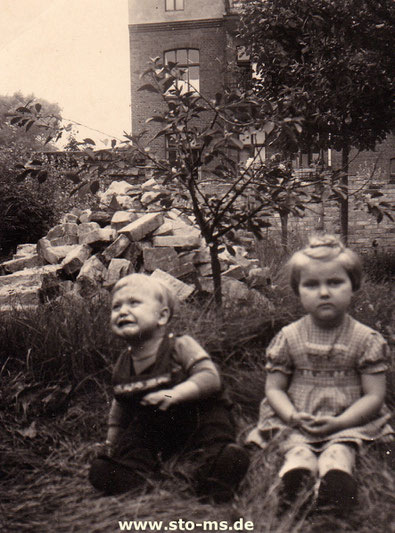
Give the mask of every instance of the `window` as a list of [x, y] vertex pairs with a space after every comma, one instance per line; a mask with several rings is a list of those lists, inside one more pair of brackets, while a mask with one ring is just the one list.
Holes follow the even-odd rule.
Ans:
[[168, 11], [179, 11], [184, 10], [184, 0], [165, 0], [165, 10]]
[[[176, 166], [177, 160], [177, 153], [176, 142], [171, 135], [167, 135], [165, 138], [166, 157], [168, 161], [171, 166]], [[195, 165], [197, 161], [200, 154], [200, 150], [196, 147], [191, 149], [191, 153], [192, 161], [188, 156], [186, 162], [188, 165], [188, 158], [189, 160], [189, 164]]]
[[195, 49], [178, 49], [165, 52], [164, 59], [165, 64], [174, 63], [183, 70], [177, 82], [177, 88], [181, 89], [182, 93], [193, 90], [200, 92], [199, 67], [199, 50]]

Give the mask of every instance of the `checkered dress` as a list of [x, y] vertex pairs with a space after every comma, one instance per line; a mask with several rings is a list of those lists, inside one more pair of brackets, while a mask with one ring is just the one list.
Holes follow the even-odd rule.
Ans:
[[[309, 314], [301, 319], [283, 328], [272, 341], [268, 348], [266, 368], [268, 372], [280, 371], [291, 378], [287, 393], [297, 411], [303, 411], [315, 415], [324, 415], [336, 416], [342, 413], [362, 395], [360, 374], [372, 374], [386, 371], [389, 365], [386, 341], [379, 333], [346, 315], [342, 324], [332, 329], [323, 329], [315, 325]], [[388, 422], [390, 415], [388, 408], [384, 405], [377, 417], [364, 425], [343, 430], [324, 437], [313, 436], [288, 427], [274, 412], [265, 398], [261, 403], [259, 421], [246, 440], [264, 446], [267, 438], [280, 430], [283, 434], [282, 444], [286, 450], [299, 444], [306, 444], [317, 452], [336, 442], [352, 442], [359, 445], [366, 441], [372, 441], [389, 436], [394, 433]]]

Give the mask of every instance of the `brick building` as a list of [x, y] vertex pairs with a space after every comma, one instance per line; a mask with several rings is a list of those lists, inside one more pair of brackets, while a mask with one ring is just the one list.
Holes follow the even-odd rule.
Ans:
[[[159, 56], [166, 62], [176, 62], [185, 69], [185, 81], [209, 98], [214, 97], [217, 92], [221, 92], [225, 86], [231, 85], [234, 70], [244, 69], [243, 61], [237, 62], [237, 48], [234, 37], [236, 29], [237, 19], [236, 9], [229, 4], [235, 4], [230, 0], [199, 0], [198, 2], [189, 0], [152, 0], [144, 3], [138, 0], [129, 0], [129, 17], [132, 117], [132, 133], [136, 134], [146, 128], [145, 120], [160, 109], [160, 99], [154, 94], [137, 91], [144, 82], [140, 78], [140, 74], [146, 69], [149, 59]], [[162, 139], [155, 147], [161, 156], [166, 154], [166, 140]]]
[[[236, 37], [238, 0], [152, 0], [145, 2], [138, 0], [129, 0], [129, 20], [131, 79], [132, 134], [137, 134], [147, 128], [145, 120], [161, 110], [161, 102], [157, 94], [137, 91], [144, 82], [139, 76], [146, 68], [150, 58], [159, 57], [165, 62], [176, 62], [185, 69], [184, 82], [196, 88], [209, 99], [226, 86], [232, 86], [235, 79], [251, 73], [249, 62], [243, 54], [243, 47]], [[350, 158], [350, 190], [358, 190], [375, 169], [371, 180], [373, 185], [380, 184], [387, 200], [395, 203], [395, 161], [394, 136], [390, 135], [374, 152], [365, 152]], [[395, 248], [395, 226], [387, 218], [379, 224], [351, 201], [349, 214], [350, 244], [368, 249], [374, 241], [384, 248]], [[332, 205], [326, 205], [308, 213], [304, 219], [291, 221], [291, 226], [299, 230], [308, 231], [322, 226], [322, 215], [326, 216], [323, 225], [328, 229], [338, 231], [338, 219], [337, 208]], [[169, 157], [171, 150], [168, 139], [160, 137], [153, 147], [160, 157]], [[339, 169], [341, 159], [340, 154], [329, 150], [325, 155], [327, 164]], [[314, 154], [300, 154], [295, 160], [295, 167], [307, 168]], [[257, 136], [255, 144], [264, 141]], [[250, 149], [246, 140], [246, 153]], [[275, 226], [279, 221], [273, 220]]]

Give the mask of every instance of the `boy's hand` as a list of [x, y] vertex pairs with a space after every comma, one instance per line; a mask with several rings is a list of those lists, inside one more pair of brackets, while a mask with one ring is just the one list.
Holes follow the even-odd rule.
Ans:
[[321, 416], [317, 417], [314, 417], [315, 419], [306, 425], [305, 430], [312, 435], [321, 436], [329, 435], [338, 431], [342, 429], [337, 418], [333, 416]]
[[166, 389], [150, 393], [144, 396], [142, 400], [141, 399], [141, 404], [146, 406], [147, 405], [158, 406], [159, 409], [164, 411], [168, 409], [172, 405], [178, 402], [178, 394], [172, 389]]

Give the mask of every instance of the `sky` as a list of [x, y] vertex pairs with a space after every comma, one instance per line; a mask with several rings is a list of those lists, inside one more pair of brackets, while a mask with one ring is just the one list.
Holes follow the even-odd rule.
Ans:
[[130, 108], [130, 78], [127, 0], [0, 0], [0, 96], [11, 95], [19, 91], [26, 96], [31, 94], [59, 105], [66, 124], [71, 120], [87, 126], [92, 129], [75, 126], [79, 131], [77, 138], [91, 137], [103, 148], [102, 139], [123, 138], [123, 131], [130, 132], [131, 127]]

